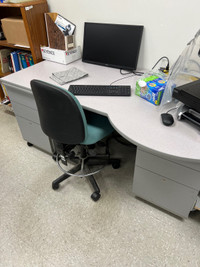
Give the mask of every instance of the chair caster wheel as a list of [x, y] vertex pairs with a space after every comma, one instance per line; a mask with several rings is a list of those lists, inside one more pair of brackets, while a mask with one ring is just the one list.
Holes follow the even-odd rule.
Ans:
[[94, 192], [91, 196], [92, 200], [96, 202], [97, 201], [98, 201], [101, 196], [100, 193], [96, 192]]
[[112, 165], [113, 169], [118, 169], [120, 166], [120, 159], [119, 161], [113, 162]]
[[59, 188], [59, 184], [55, 183], [52, 183], [52, 188], [53, 190], [57, 190]]
[[27, 144], [29, 147], [33, 146], [33, 144], [29, 142], [27, 142]]

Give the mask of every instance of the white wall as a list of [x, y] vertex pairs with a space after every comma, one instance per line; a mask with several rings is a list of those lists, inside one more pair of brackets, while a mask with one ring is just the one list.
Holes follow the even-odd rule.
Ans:
[[[144, 25], [143, 39], [140, 52], [140, 56], [138, 64], [138, 69], [151, 69], [158, 59], [163, 56], [168, 56], [172, 64], [175, 61], [187, 44], [193, 37], [200, 27], [200, 0], [125, 0], [48, 0], [50, 12], [57, 12], [72, 22], [77, 25], [76, 32], [76, 44], [82, 47], [84, 22], [96, 22], [125, 24]], [[163, 60], [163, 64], [165, 67], [165, 63]]]

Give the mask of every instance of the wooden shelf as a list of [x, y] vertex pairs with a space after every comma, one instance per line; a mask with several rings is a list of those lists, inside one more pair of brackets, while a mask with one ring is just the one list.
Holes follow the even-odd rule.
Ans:
[[46, 28], [45, 24], [44, 13], [49, 13], [48, 5], [46, 0], [37, 0], [33, 1], [20, 3], [0, 3], [0, 19], [8, 17], [21, 16], [24, 22], [26, 32], [30, 47], [30, 48], [23, 47], [8, 43], [6, 40], [0, 41], [0, 46], [7, 47], [15, 49], [19, 49], [32, 52], [31, 53], [35, 64], [42, 61], [41, 51], [40, 50], [40, 46], [47, 46], [47, 41]]
[[[42, 61], [42, 57], [40, 49], [40, 46], [47, 46], [47, 39], [45, 21], [44, 17], [44, 13], [48, 13], [49, 11], [48, 7], [47, 0], [37, 0], [33, 1], [19, 3], [0, 3], [0, 20], [7, 17], [14, 17], [19, 16], [23, 19], [27, 36], [29, 42], [30, 48], [19, 46], [17, 46], [14, 44], [9, 43], [5, 40], [0, 40], [0, 48], [11, 48], [17, 50], [23, 50], [31, 52], [33, 58], [34, 64], [38, 63], [38, 62]], [[4, 98], [4, 93], [0, 85], [0, 98]], [[4, 77], [10, 74], [12, 74], [9, 72], [5, 73], [0, 73], [0, 77]]]
[[29, 48], [15, 45], [16, 44], [11, 44], [6, 41], [8, 40], [0, 40], [0, 46], [7, 47], [11, 48], [24, 50], [29, 51], [31, 51], [30, 46]]
[[1, 73], [0, 71], [0, 77], [4, 77], [10, 74], [11, 74], [11, 72]]
[[36, 0], [34, 1], [30, 1], [19, 3], [0, 3], [0, 7], [14, 7], [12, 6], [17, 7], [23, 7], [33, 5], [44, 3], [47, 1], [45, 0]]

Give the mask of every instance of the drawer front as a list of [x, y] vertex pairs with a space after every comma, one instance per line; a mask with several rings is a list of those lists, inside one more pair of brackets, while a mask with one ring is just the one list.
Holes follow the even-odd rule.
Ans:
[[37, 110], [37, 109], [33, 95], [31, 89], [27, 88], [24, 88], [17, 85], [7, 84], [5, 84], [6, 90], [10, 98], [11, 102], [13, 101], [20, 104], [24, 105], [31, 108], [35, 110]]
[[198, 191], [173, 181], [157, 174], [153, 173], [149, 171], [136, 166], [135, 169], [133, 183], [133, 191], [136, 195], [169, 211], [182, 217], [188, 217], [190, 211], [192, 210], [197, 199]]
[[18, 103], [14, 101], [12, 101], [12, 104], [13, 110], [16, 116], [18, 116], [34, 122], [38, 124], [40, 124], [39, 118], [38, 111], [23, 105]]
[[200, 172], [191, 168], [189, 168], [176, 162], [173, 162], [164, 158], [159, 157], [147, 152], [146, 152], [139, 149], [137, 150], [136, 159], [136, 165], [144, 169], [149, 170], [164, 177], [170, 178], [172, 180], [177, 182], [188, 186], [195, 189], [200, 189]]
[[24, 139], [39, 148], [50, 153], [52, 153], [50, 144], [49, 139], [42, 131], [40, 125], [31, 121], [25, 119], [20, 117], [16, 116], [21, 132]]

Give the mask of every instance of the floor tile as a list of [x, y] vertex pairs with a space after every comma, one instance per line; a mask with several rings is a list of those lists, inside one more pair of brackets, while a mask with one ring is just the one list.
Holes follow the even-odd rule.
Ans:
[[19, 239], [16, 235], [14, 235], [7, 241], [6, 246], [0, 247], [0, 266], [3, 267], [26, 267], [24, 266], [33, 267], [46, 267], [46, 266], [50, 267], [54, 267], [56, 266], [49, 262], [40, 255], [25, 243]]

